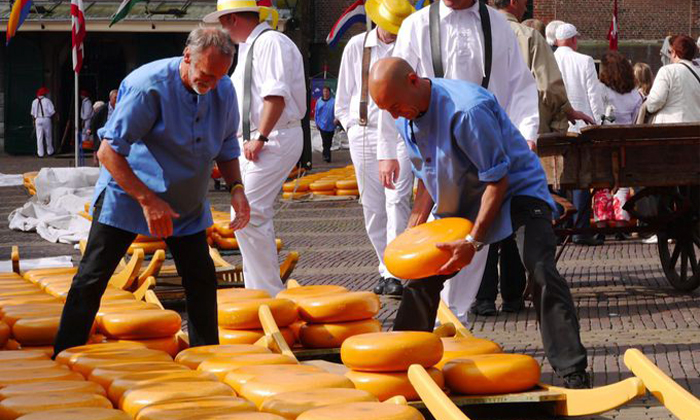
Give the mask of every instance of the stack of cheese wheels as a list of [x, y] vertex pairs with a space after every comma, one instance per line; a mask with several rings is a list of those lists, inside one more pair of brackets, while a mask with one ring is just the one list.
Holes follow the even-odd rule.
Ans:
[[462, 357], [469, 356], [487, 354], [501, 353], [502, 349], [498, 344], [489, 340], [473, 337], [441, 337], [444, 350], [442, 359], [436, 365], [436, 367], [442, 369], [445, 364], [451, 360]]
[[261, 411], [279, 415], [286, 419], [295, 419], [304, 412], [321, 407], [338, 404], [360, 402], [377, 402], [377, 398], [371, 394], [363, 390], [347, 388], [324, 388], [301, 391], [295, 391], [278, 394], [265, 399], [260, 408]]
[[[207, 231], [209, 245], [222, 250], [235, 250], [239, 249], [239, 245], [234, 233], [234, 230], [229, 227], [230, 220], [228, 217], [224, 220], [216, 221]], [[283, 245], [282, 240], [278, 238], [275, 240], [278, 253], [280, 251]]]
[[338, 168], [323, 172], [305, 176], [288, 182], [283, 185], [283, 199], [296, 199], [305, 197], [310, 193], [316, 196], [325, 196], [334, 195], [355, 196], [359, 195], [355, 178], [354, 167], [351, 165], [344, 168]]
[[309, 195], [310, 189], [310, 185], [313, 181], [304, 177], [297, 180], [290, 181], [283, 184], [283, 199], [296, 199], [305, 197]]
[[164, 240], [157, 237], [153, 237], [145, 235], [137, 235], [136, 239], [132, 243], [129, 247], [127, 252], [129, 255], [133, 254], [134, 250], [138, 248], [143, 249], [145, 254], [152, 254], [159, 250], [166, 250], [167, 246]]
[[341, 196], [354, 196], [356, 197], [360, 195], [357, 181], [354, 177], [346, 179], [336, 181], [336, 195]]
[[100, 315], [97, 323], [99, 332], [111, 340], [132, 341], [144, 344], [147, 348], [165, 351], [172, 356], [176, 355], [179, 350], [179, 343], [177, 337], [181, 327], [181, 316], [175, 311], [149, 307], [133, 308], [126, 306], [123, 310], [119, 310], [119, 305], [115, 305], [112, 311], [107, 311]]
[[372, 333], [354, 336], [345, 341], [341, 348], [341, 358], [344, 364], [351, 369], [345, 374], [354, 384], [356, 388], [367, 391], [374, 395], [381, 401], [398, 395], [403, 396], [408, 400], [418, 400], [419, 396], [408, 379], [407, 371], [411, 365], [418, 364], [426, 368], [431, 377], [439, 387], [444, 388], [444, 379], [441, 371], [433, 367], [443, 356], [443, 345], [439, 337], [429, 332], [402, 331], [396, 332]]
[[[339, 290], [313, 295], [314, 289], [309, 289], [309, 295], [299, 299], [297, 303], [300, 317], [306, 323], [299, 328], [299, 340], [304, 347], [311, 348], [339, 348], [345, 340], [355, 335], [381, 331], [381, 324], [373, 318], [379, 311], [381, 306], [379, 298], [372, 292], [351, 292]], [[289, 289], [280, 293], [294, 294], [296, 289]]]
[[38, 172], [34, 171], [32, 172], [28, 172], [23, 174], [23, 185], [27, 190], [30, 195], [35, 195], [36, 193], [35, 179], [38, 175]]
[[397, 278], [410, 279], [421, 279], [436, 275], [441, 267], [452, 257], [448, 251], [438, 249], [435, 245], [439, 243], [451, 242], [465, 238], [471, 230], [472, 224], [469, 220], [461, 218], [451, 217], [436, 220], [408, 229], [394, 239], [386, 248], [384, 254], [384, 262], [388, 270]]
[[[112, 409], [112, 405], [106, 397], [104, 388], [91, 382], [86, 381], [82, 375], [72, 371], [60, 363], [50, 360], [45, 353], [37, 351], [1, 351], [0, 356], [0, 420], [13, 420], [32, 413], [44, 413], [43, 417], [37, 418], [52, 419], [57, 418], [46, 413], [52, 410], [60, 409], [91, 408], [107, 410], [113, 414], [115, 419], [121, 420], [129, 418]], [[74, 420], [87, 419], [94, 419], [100, 417], [75, 416]]]
[[444, 366], [444, 374], [447, 387], [455, 393], [468, 395], [479, 394], [500, 394], [520, 392], [532, 389], [540, 380], [540, 367], [536, 360], [530, 356], [521, 354], [485, 354], [453, 359]]
[[258, 313], [260, 306], [265, 305], [269, 307], [276, 322], [284, 338], [291, 347], [295, 343], [295, 337], [289, 326], [298, 320], [296, 303], [288, 299], [272, 298], [266, 291], [254, 289], [231, 289], [219, 290], [217, 294], [218, 308], [219, 336], [221, 344], [252, 344], [264, 336]]
[[353, 388], [353, 383], [345, 377], [337, 374], [322, 372], [300, 372], [277, 373], [261, 375], [248, 380], [240, 389], [240, 395], [244, 398], [252, 402], [260, 409], [265, 400], [279, 394], [295, 391], [303, 391], [315, 389], [332, 388]]
[[385, 403], [369, 402], [354, 402], [356, 403], [336, 404], [310, 410], [300, 415], [296, 420], [333, 420], [337, 419], [350, 420], [423, 420], [425, 419], [418, 410], [410, 406]]

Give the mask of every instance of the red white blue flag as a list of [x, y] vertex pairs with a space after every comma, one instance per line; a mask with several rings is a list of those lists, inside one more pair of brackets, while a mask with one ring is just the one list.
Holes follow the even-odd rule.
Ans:
[[71, 8], [70, 8], [72, 24], [72, 55], [74, 72], [79, 73], [82, 66], [84, 55], [84, 41], [86, 34], [84, 11], [83, 3], [82, 0], [71, 0]]
[[346, 31], [353, 25], [357, 23], [366, 23], [366, 17], [364, 5], [364, 0], [357, 0], [349, 7], [348, 7], [333, 26], [327, 37], [326, 42], [330, 47], [334, 47], [340, 40]]

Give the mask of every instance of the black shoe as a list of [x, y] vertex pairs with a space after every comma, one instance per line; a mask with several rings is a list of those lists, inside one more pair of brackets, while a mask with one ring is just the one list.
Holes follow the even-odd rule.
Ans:
[[393, 278], [386, 279], [386, 284], [384, 288], [384, 294], [391, 296], [402, 296], [403, 290], [403, 286], [401, 282], [397, 279]]
[[476, 300], [470, 309], [471, 314], [486, 316], [496, 316], [497, 312], [495, 302], [491, 301], [483, 300]]
[[592, 246], [598, 246], [603, 244], [604, 242], [603, 240], [593, 236], [584, 236], [580, 237], [574, 237], [573, 240], [573, 244]]
[[501, 310], [502, 312], [511, 313], [516, 313], [523, 309], [524, 307], [524, 301], [521, 299], [513, 301], [504, 301], [502, 305]]
[[387, 279], [381, 278], [378, 282], [376, 286], [374, 287], [373, 292], [378, 295], [382, 295], [384, 293], [387, 282]]
[[587, 389], [591, 388], [591, 382], [590, 377], [588, 373], [584, 371], [578, 371], [565, 376], [564, 379], [564, 386], [569, 389]]

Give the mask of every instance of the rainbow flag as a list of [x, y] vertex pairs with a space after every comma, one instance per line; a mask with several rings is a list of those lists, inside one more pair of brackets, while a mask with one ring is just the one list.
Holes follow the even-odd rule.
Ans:
[[32, 4], [32, 0], [15, 0], [15, 1], [12, 7], [8, 22], [6, 34], [6, 45], [8, 45], [11, 39], [15, 34], [26, 18], [29, 13]]

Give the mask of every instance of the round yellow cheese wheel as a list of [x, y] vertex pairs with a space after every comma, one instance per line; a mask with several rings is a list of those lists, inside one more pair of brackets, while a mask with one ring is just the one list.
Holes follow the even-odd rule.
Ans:
[[358, 197], [360, 194], [359, 190], [355, 189], [339, 189], [337, 190], [336, 191], [336, 195], [339, 196], [353, 196]]
[[308, 191], [306, 192], [298, 192], [294, 193], [290, 192], [283, 192], [282, 197], [282, 199], [286, 200], [290, 200], [299, 199], [306, 197], [309, 195]]
[[53, 296], [43, 293], [37, 294], [25, 295], [18, 297], [6, 297], [0, 298], [0, 307], [8, 305], [13, 305], [31, 303], [49, 303], [60, 302], [60, 300]]
[[109, 314], [129, 312], [132, 313], [153, 310], [160, 311], [163, 309], [157, 305], [140, 301], [133, 300], [132, 303], [121, 303], [117, 305], [102, 305], [99, 309], [96, 315], [95, 321], [98, 329], [103, 330], [102, 320], [105, 315]]
[[166, 250], [167, 246], [164, 241], [160, 240], [161, 241], [141, 242], [135, 242], [130, 245], [127, 251], [128, 254], [131, 255], [134, 253], [135, 249], [142, 249], [145, 254], [152, 254], [159, 250]]
[[223, 381], [234, 389], [238, 393], [240, 393], [242, 386], [250, 380], [260, 376], [272, 374], [280, 374], [301, 372], [312, 373], [324, 373], [322, 369], [311, 365], [293, 364], [285, 364], [281, 365], [262, 365], [246, 366], [238, 368], [227, 373]]
[[336, 190], [334, 189], [330, 190], [314, 191], [313, 194], [315, 196], [335, 196]]
[[226, 385], [219, 382], [210, 381], [206, 382], [197, 382], [195, 386], [187, 382], [178, 382], [154, 383], [146, 385], [130, 390], [123, 394], [121, 399], [120, 408], [133, 417], [143, 408], [156, 403], [180, 399], [210, 396], [235, 396], [233, 390]]
[[219, 380], [223, 380], [227, 373], [240, 367], [258, 365], [270, 365], [297, 364], [297, 360], [291, 357], [281, 354], [270, 353], [266, 354], [244, 354], [225, 356], [220, 356], [207, 359], [200, 364], [197, 369], [201, 371], [210, 372], [216, 375]]
[[154, 383], [179, 382], [187, 382], [192, 384], [196, 387], [195, 382], [218, 381], [215, 375], [205, 372], [201, 372], [189, 370], [183, 371], [144, 372], [128, 374], [115, 379], [108, 387], [108, 398], [117, 406], [119, 405], [123, 394], [130, 390]]
[[213, 232], [211, 237], [218, 248], [228, 250], [234, 250], [239, 248], [239, 246], [236, 237], [222, 237], [218, 232]]
[[55, 268], [37, 269], [29, 270], [23, 273], [23, 277], [27, 280], [34, 282], [39, 279], [48, 276], [62, 275], [69, 274], [75, 274], [77, 271], [77, 267], [66, 267], [64, 268]]
[[443, 370], [447, 387], [455, 393], [464, 394], [501, 394], [525, 391], [532, 388], [540, 381], [540, 367], [536, 360], [530, 356], [519, 354], [486, 354], [454, 359], [446, 364]]
[[60, 317], [63, 308], [57, 307], [53, 308], [49, 308], [41, 310], [23, 311], [11, 311], [6, 313], [2, 318], [2, 322], [6, 323], [10, 327], [14, 326], [14, 325], [19, 319], [34, 318]]
[[258, 314], [259, 307], [262, 305], [268, 305], [276, 322], [279, 327], [286, 327], [297, 319], [297, 311], [296, 306], [291, 300], [270, 298], [268, 299], [253, 299], [231, 302], [226, 302], [218, 306], [218, 318], [220, 327], [231, 329], [258, 329], [262, 328]]
[[483, 354], [487, 354], [502, 353], [502, 348], [497, 344], [489, 340], [472, 337], [442, 337], [444, 351], [442, 359], [435, 366], [441, 368], [449, 361], [457, 358]]
[[346, 180], [342, 180], [336, 181], [335, 187], [339, 190], [357, 190], [358, 188], [358, 184], [356, 179], [348, 179]]
[[235, 237], [234, 230], [229, 227], [230, 223], [229, 219], [227, 221], [216, 223], [214, 225], [214, 232], [218, 233], [221, 237], [226, 238], [233, 238]]
[[37, 382], [68, 380], [74, 381], [85, 379], [79, 374], [63, 368], [44, 368], [42, 369], [26, 369], [11, 371], [3, 371], [0, 375], [0, 388], [12, 385]]
[[228, 288], [226, 289], [221, 289], [217, 290], [217, 301], [220, 303], [231, 301], [235, 301], [251, 299], [262, 299], [271, 297], [267, 291], [259, 289], [237, 288]]
[[[408, 378], [407, 372], [369, 372], [353, 371], [351, 370], [346, 373], [346, 377], [350, 379], [354, 384], [355, 388], [366, 391], [373, 395], [382, 402], [394, 396], [403, 396], [409, 401], [419, 400], [420, 397], [410, 382]], [[442, 372], [438, 369], [434, 368], [428, 368], [427, 371], [433, 380], [440, 388], [444, 388], [444, 380]]]
[[7, 323], [0, 321], [0, 348], [4, 347], [8, 340], [11, 332], [10, 327]]
[[39, 360], [43, 359], [45, 360], [50, 358], [43, 352], [39, 351], [6, 350], [2, 350], [4, 351], [0, 351], [0, 363], [4, 364], [5, 363], [10, 361], [29, 360]]
[[335, 180], [319, 180], [310, 184], [310, 190], [314, 192], [314, 193], [318, 192], [329, 191], [335, 190], [336, 186], [335, 185]]
[[394, 332], [387, 332], [364, 334], [351, 337], [346, 340], [341, 347], [341, 359], [346, 366], [354, 370], [376, 372], [384, 372], [407, 371], [410, 365], [417, 364], [427, 368], [433, 366], [442, 358], [443, 346], [439, 337], [429, 332], [405, 331], [396, 331]]
[[80, 393], [60, 393], [51, 393], [11, 397], [0, 401], [0, 420], [13, 420], [23, 415], [33, 413], [55, 409], [62, 409], [76, 407], [86, 407], [113, 408], [111, 403], [104, 396], [96, 394]]
[[331, 294], [348, 292], [348, 289], [342, 286], [334, 285], [309, 285], [307, 286], [303, 286], [285, 289], [279, 292], [276, 296], [278, 298], [287, 299], [297, 303], [302, 299], [306, 298]]
[[127, 363], [144, 362], [156, 362], [158, 361], [171, 362], [172, 358], [166, 353], [161, 351], [148, 349], [125, 349], [123, 350], [108, 352], [97, 352], [89, 353], [77, 356], [74, 363], [71, 365], [71, 369], [82, 374], [87, 378], [95, 368]]
[[159, 338], [141, 339], [118, 340], [121, 342], [135, 342], [143, 344], [150, 349], [163, 351], [167, 353], [172, 357], [176, 356], [180, 350], [180, 342], [176, 334], [171, 336]]
[[182, 351], [175, 357], [175, 361], [192, 369], [197, 369], [200, 364], [205, 361], [214, 357], [224, 357], [248, 354], [271, 354], [270, 350], [264, 347], [250, 344], [237, 344], [223, 345], [212, 345], [192, 347]]
[[60, 316], [50, 316], [52, 317], [26, 318], [18, 320], [13, 326], [12, 330], [14, 338], [23, 345], [49, 345], [53, 343], [60, 323]]
[[311, 323], [325, 323], [344, 322], [369, 319], [376, 315], [380, 311], [381, 304], [377, 295], [371, 292], [348, 292], [346, 293], [337, 293], [325, 295], [309, 297], [299, 301], [298, 306], [299, 316], [304, 320]]
[[136, 420], [185, 420], [205, 418], [210, 419], [220, 414], [228, 414], [243, 413], [249, 416], [255, 414], [256, 407], [250, 402], [241, 398], [228, 396], [214, 396], [210, 397], [191, 398], [180, 400], [163, 402], [150, 405], [139, 411]]
[[34, 369], [51, 368], [58, 368], [67, 369], [67, 367], [54, 361], [49, 359], [48, 360], [42, 359], [44, 360], [25, 360], [7, 361], [3, 361], [0, 365], [0, 372], [12, 370]]
[[[264, 331], [261, 329], [245, 330], [235, 330], [220, 328], [219, 331], [219, 340], [221, 344], [253, 344], [265, 335]], [[296, 336], [290, 327], [281, 327], [280, 331], [287, 344], [291, 347], [297, 341]]]
[[304, 193], [310, 190], [310, 182], [300, 181], [291, 181], [283, 184], [283, 192], [287, 192], [290, 193], [294, 192], [299, 193]]
[[408, 229], [398, 236], [385, 248], [384, 257], [384, 262], [388, 270], [397, 278], [410, 279], [420, 279], [436, 275], [439, 269], [450, 259], [451, 255], [448, 251], [438, 249], [434, 244], [464, 239], [471, 231], [472, 223], [466, 219], [450, 217], [433, 221]]
[[147, 372], [188, 372], [192, 371], [185, 366], [169, 361], [126, 362], [122, 362], [114, 363], [109, 361], [103, 366], [97, 367], [91, 371], [87, 379], [96, 383], [107, 389], [108, 389], [113, 381], [124, 376], [136, 373]]
[[308, 348], [336, 348], [341, 347], [342, 343], [348, 338], [356, 335], [368, 333], [376, 333], [381, 331], [381, 323], [374, 319], [363, 320], [340, 323], [314, 324], [307, 323], [300, 328], [299, 335], [299, 340], [303, 347]]
[[135, 311], [116, 313], [109, 313], [102, 316], [100, 327], [100, 332], [111, 338], [130, 339], [137, 339], [171, 337], [179, 332], [181, 327], [181, 317], [177, 312], [170, 310], [147, 310], [143, 311]]
[[48, 411], [44, 411], [25, 415], [17, 419], [19, 420], [101, 420], [133, 420], [127, 414], [122, 411], [113, 409], [105, 408], [75, 407], [77, 408], [57, 409]]
[[123, 343], [114, 342], [110, 343], [102, 343], [88, 344], [74, 347], [64, 350], [58, 354], [55, 360], [60, 363], [71, 365], [79, 355], [94, 353], [110, 352], [128, 349], [145, 349], [145, 346], [139, 343], [127, 342]]
[[35, 395], [49, 393], [82, 393], [97, 394], [105, 396], [106, 393], [103, 387], [91, 381], [80, 380], [52, 381], [13, 385], [0, 389], [0, 400], [12, 397], [24, 395]]
[[284, 374], [271, 374], [258, 376], [248, 381], [242, 386], [240, 394], [243, 397], [253, 402], [257, 407], [261, 407], [262, 403], [269, 397], [282, 393], [294, 391], [299, 391], [323, 388], [353, 388], [352, 382], [344, 376], [330, 373], [300, 372], [292, 372]]
[[278, 394], [268, 398], [263, 402], [260, 408], [261, 411], [276, 414], [288, 419], [293, 420], [303, 413], [316, 408], [336, 404], [359, 402], [376, 402], [377, 398], [368, 392], [359, 389], [339, 388], [325, 388], [323, 389], [317, 389], [301, 391], [295, 391]]
[[417, 409], [410, 406], [385, 403], [369, 402], [357, 402], [355, 403], [337, 404], [314, 409], [306, 412], [297, 417], [297, 420], [334, 420], [338, 419], [351, 420], [424, 420], [424, 418]]

